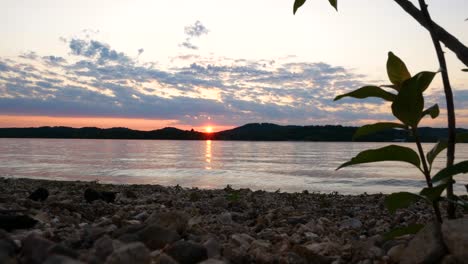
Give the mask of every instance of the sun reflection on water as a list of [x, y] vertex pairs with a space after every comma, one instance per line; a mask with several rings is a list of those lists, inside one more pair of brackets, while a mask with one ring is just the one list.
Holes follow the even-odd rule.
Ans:
[[206, 144], [205, 159], [206, 162], [205, 169], [210, 170], [211, 170], [211, 163], [212, 155], [211, 140], [206, 140]]

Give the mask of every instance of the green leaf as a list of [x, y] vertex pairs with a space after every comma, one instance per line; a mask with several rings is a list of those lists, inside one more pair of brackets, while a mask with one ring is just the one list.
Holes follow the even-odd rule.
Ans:
[[420, 195], [426, 197], [429, 201], [434, 202], [438, 200], [441, 196], [442, 192], [446, 189], [447, 185], [448, 184], [442, 184], [431, 188], [427, 187], [422, 189], [420, 193]]
[[394, 128], [400, 128], [404, 129], [407, 127], [403, 125], [398, 123], [388, 122], [380, 122], [373, 124], [365, 125], [357, 129], [353, 136], [353, 140], [360, 137], [380, 131], [389, 129]]
[[[434, 146], [426, 155], [428, 161], [431, 166], [433, 162], [439, 153], [446, 149], [448, 145], [448, 143], [446, 139], [440, 139]], [[468, 142], [468, 133], [458, 133], [456, 136], [456, 143], [463, 143]]]
[[305, 0], [295, 0], [293, 7], [293, 14], [295, 14], [300, 7], [307, 1]]
[[342, 164], [335, 170], [338, 170], [343, 167], [359, 164], [375, 162], [386, 161], [397, 161], [406, 162], [412, 164], [420, 169], [420, 160], [418, 155], [415, 151], [410, 148], [396, 145], [391, 145], [377, 149], [366, 150], [361, 152], [356, 156], [349, 161]]
[[337, 4], [337, 0], [329, 0], [329, 3], [334, 7], [336, 11], [338, 11]]
[[411, 78], [414, 79], [415, 83], [414, 85], [418, 87], [423, 92], [428, 88], [437, 72], [422, 71], [424, 72], [420, 72]]
[[362, 99], [370, 97], [374, 97], [381, 98], [388, 101], [393, 101], [396, 97], [396, 95], [392, 93], [388, 92], [381, 88], [376, 86], [365, 86], [351, 92], [341, 95], [335, 97], [334, 100], [335, 101], [339, 100], [345, 97], [351, 97], [355, 98]]
[[448, 199], [446, 200], [448, 201], [455, 204], [459, 205], [465, 209], [466, 210], [468, 210], [468, 201], [462, 200], [458, 198], [458, 200], [454, 200]]
[[410, 78], [411, 78], [411, 76], [406, 66], [402, 60], [391, 52], [388, 53], [387, 68], [387, 73], [390, 81], [394, 84], [398, 86], [399, 86], [406, 80]]
[[453, 176], [458, 174], [467, 173], [468, 171], [468, 161], [463, 161], [448, 167], [444, 168], [437, 173], [432, 179], [433, 184], [434, 183], [448, 179]]
[[409, 206], [413, 203], [420, 200], [424, 200], [424, 197], [420, 196], [420, 195], [408, 192], [396, 192], [398, 193], [393, 193], [389, 195], [385, 198], [384, 203], [387, 208], [392, 214], [394, 213], [399, 209], [403, 208], [407, 208]]
[[433, 119], [437, 118], [440, 112], [440, 111], [437, 103], [429, 108], [423, 111], [422, 116], [424, 117], [426, 115], [430, 115], [432, 119]]
[[447, 148], [447, 140], [442, 139], [438, 141], [434, 146], [426, 155], [428, 161], [431, 166], [433, 162], [439, 153], [443, 151], [443, 150]]
[[421, 119], [424, 106], [424, 99], [420, 88], [418, 79], [414, 77], [404, 81], [398, 94], [392, 104], [392, 114], [396, 117], [407, 126], [416, 127], [420, 120]]
[[403, 227], [395, 228], [390, 231], [386, 233], [385, 233], [383, 237], [385, 241], [387, 241], [395, 238], [398, 237], [409, 234], [415, 234], [421, 230], [424, 226], [425, 225], [419, 224], [411, 224], [406, 227]]

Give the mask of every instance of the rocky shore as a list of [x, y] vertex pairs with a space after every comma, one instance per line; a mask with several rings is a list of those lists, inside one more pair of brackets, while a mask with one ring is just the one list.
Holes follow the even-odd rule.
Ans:
[[[19, 216], [31, 217], [33, 222], [29, 228], [19, 228], [2, 227], [9, 230], [0, 230], [0, 263], [45, 263], [50, 264], [67, 263], [203, 263], [208, 264], [225, 263], [415, 263], [427, 261], [447, 263], [468, 263], [468, 216], [459, 210], [460, 219], [446, 222], [441, 226], [431, 223], [432, 215], [431, 209], [421, 202], [391, 215], [384, 206], [384, 194], [350, 196], [337, 194], [268, 192], [245, 189], [235, 190], [229, 186], [221, 190], [206, 190], [150, 185], [113, 185], [94, 182], [74, 182], [0, 178], [0, 222]], [[410, 226], [415, 224], [427, 225], [416, 235], [405, 235], [389, 238], [384, 235], [393, 228]], [[40, 187], [44, 189], [36, 193], [37, 197], [31, 194]]]

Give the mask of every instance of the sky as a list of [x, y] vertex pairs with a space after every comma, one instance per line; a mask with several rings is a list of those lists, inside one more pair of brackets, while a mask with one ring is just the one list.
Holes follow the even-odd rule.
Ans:
[[[354, 126], [391, 119], [389, 104], [376, 100], [344, 99], [334, 103], [335, 96], [369, 84], [388, 84], [385, 66], [388, 51], [392, 51], [405, 61], [411, 73], [427, 70], [435, 71], [439, 68], [429, 34], [394, 2], [386, 0], [370, 0], [338, 1], [338, 13], [324, 0], [310, 0], [293, 16], [292, 11], [293, 0], [222, 1], [200, 0], [163, 1], [157, 0], [82, 0], [78, 1], [48, 0], [0, 0], [0, 127], [70, 126], [75, 127], [125, 127], [144, 130], [151, 130], [169, 126], [200, 130], [210, 125], [216, 131], [254, 122], [268, 122], [286, 125], [314, 125], [337, 124]], [[468, 0], [428, 0], [429, 9], [434, 20], [463, 43], [468, 44]], [[459, 127], [468, 127], [468, 74], [460, 71], [464, 67], [448, 49], [446, 55], [454, 93]], [[426, 107], [438, 102], [442, 114], [435, 120], [424, 120], [423, 125], [440, 127], [446, 124], [445, 106], [441, 82], [439, 75], [427, 92]]]

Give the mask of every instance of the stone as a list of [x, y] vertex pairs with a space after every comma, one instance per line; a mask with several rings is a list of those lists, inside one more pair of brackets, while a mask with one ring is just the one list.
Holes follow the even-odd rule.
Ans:
[[101, 198], [102, 200], [107, 202], [108, 203], [114, 203], [115, 201], [117, 192], [101, 191], [100, 193], [102, 198]]
[[84, 200], [85, 198], [86, 202], [91, 203], [94, 201], [101, 199], [101, 196], [99, 192], [91, 188], [87, 188], [84, 193]]
[[162, 248], [169, 244], [170, 244], [180, 239], [180, 237], [176, 231], [169, 229], [156, 225], [151, 225], [142, 229], [135, 234], [134, 235], [136, 240], [142, 242], [149, 248], [153, 250]]
[[33, 227], [39, 222], [27, 215], [0, 215], [0, 229], [7, 230], [5, 231], [10, 231], [18, 229], [28, 229]]
[[96, 257], [102, 261], [102, 262], [106, 260], [106, 259], [114, 250], [114, 245], [113, 240], [107, 235], [105, 235], [96, 240], [93, 246], [95, 253]]
[[250, 243], [252, 243], [255, 239], [250, 236], [246, 234], [234, 234], [231, 236], [231, 240], [235, 243], [234, 244], [240, 247], [245, 247], [243, 248], [247, 249], [250, 247]]
[[119, 264], [134, 263], [149, 264], [151, 261], [150, 252], [144, 244], [140, 242], [136, 242], [127, 244], [116, 250], [112, 254], [108, 256], [105, 263], [108, 264]]
[[44, 201], [48, 198], [49, 194], [48, 190], [44, 188], [40, 187], [31, 193], [28, 198], [34, 201]]
[[21, 258], [22, 262], [34, 264], [39, 264], [45, 261], [48, 256], [49, 249], [54, 245], [54, 242], [48, 240], [37, 235], [33, 233], [27, 237], [22, 241], [23, 247], [21, 251]]
[[341, 251], [341, 249], [339, 245], [335, 243], [331, 242], [323, 242], [319, 243], [315, 243], [304, 245], [305, 248], [311, 252], [319, 255], [326, 256], [330, 256], [339, 255]]
[[446, 255], [441, 262], [441, 264], [463, 264], [468, 263], [467, 261], [464, 262], [456, 257], [457, 256], [452, 255], [448, 254], [450, 255]]
[[294, 216], [287, 218], [287, 220], [288, 224], [293, 225], [302, 224], [306, 224], [308, 221], [307, 217], [303, 216]]
[[453, 220], [445, 220], [442, 225], [442, 234], [443, 240], [449, 252], [457, 258], [463, 260], [468, 260], [468, 218], [461, 218]]
[[0, 230], [0, 263], [11, 264], [17, 263], [16, 258], [16, 253], [18, 249], [18, 248], [15, 242], [11, 239], [7, 233]]
[[70, 258], [77, 259], [79, 256], [79, 254], [75, 251], [61, 244], [53, 244], [49, 249], [47, 253], [49, 254], [47, 255], [58, 255], [65, 256]]
[[199, 244], [191, 242], [180, 240], [170, 246], [165, 252], [177, 261], [182, 264], [188, 264], [197, 263], [207, 259], [208, 258], [207, 249], [203, 246]]
[[398, 244], [394, 246], [387, 252], [387, 254], [393, 262], [398, 263], [400, 262], [403, 252], [405, 248], [405, 245], [403, 244]]
[[144, 221], [149, 217], [148, 213], [145, 211], [142, 212], [138, 214], [133, 217], [135, 220]]
[[320, 237], [316, 234], [312, 232], [306, 232], [305, 231], [304, 236], [306, 239], [306, 240], [311, 241], [318, 242], [320, 241]]
[[179, 263], [170, 256], [164, 253], [161, 253], [156, 260], [156, 263], [159, 264], [177, 264]]
[[214, 238], [211, 238], [209, 239], [203, 243], [203, 245], [207, 250], [207, 254], [209, 258], [215, 257], [220, 255], [221, 251], [221, 246], [218, 240]]
[[211, 258], [206, 260], [205, 260], [199, 263], [200, 264], [227, 264], [227, 262], [217, 259]]
[[83, 264], [83, 262], [81, 262], [69, 257], [60, 255], [51, 255], [42, 263], [45, 264]]
[[359, 229], [362, 227], [362, 223], [359, 219], [353, 218], [348, 218], [350, 219], [343, 220], [340, 225], [340, 228], [341, 230], [350, 229], [358, 230]]
[[408, 245], [403, 251], [402, 255], [404, 256], [401, 261], [401, 264], [420, 263], [438, 263], [446, 253], [445, 245], [443, 244], [440, 224], [436, 222], [433, 222], [428, 224], [416, 234], [414, 238], [410, 241]]
[[157, 225], [161, 227], [176, 231], [180, 235], [184, 234], [187, 228], [189, 219], [188, 215], [182, 212], [178, 211], [172, 212], [154, 212], [146, 219], [145, 223], [149, 225]]
[[[297, 245], [292, 248], [293, 253], [296, 253], [291, 255], [287, 257], [292, 261], [287, 263], [309, 263], [325, 264], [329, 264], [331, 263], [331, 259], [325, 256], [318, 254], [312, 250], [311, 250], [305, 246], [301, 245]], [[302, 262], [302, 260], [305, 260], [305, 262]], [[302, 258], [297, 258], [300, 257]]]
[[223, 213], [218, 216], [218, 219], [219, 223], [227, 225], [232, 223], [232, 217], [231, 213], [227, 212]]
[[223, 247], [223, 256], [227, 259], [229, 263], [237, 264], [246, 263], [252, 263], [253, 261], [247, 253], [246, 249], [229, 244], [228, 244]]

